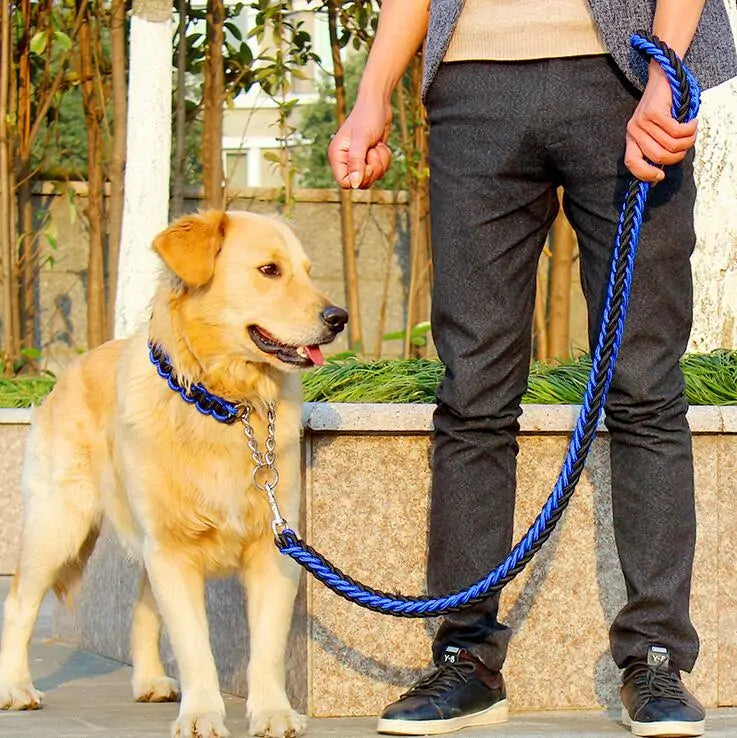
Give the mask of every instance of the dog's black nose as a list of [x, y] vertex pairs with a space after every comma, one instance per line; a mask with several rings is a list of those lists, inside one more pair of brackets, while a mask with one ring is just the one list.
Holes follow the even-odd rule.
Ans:
[[342, 331], [349, 318], [348, 313], [341, 308], [332, 305], [325, 308], [321, 314], [322, 321], [334, 332], [337, 333]]

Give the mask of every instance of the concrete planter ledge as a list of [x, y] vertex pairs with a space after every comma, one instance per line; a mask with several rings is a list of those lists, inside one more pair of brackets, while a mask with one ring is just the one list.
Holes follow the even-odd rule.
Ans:
[[[306, 430], [313, 432], [361, 433], [387, 432], [405, 434], [432, 432], [432, 416], [435, 404], [345, 403], [305, 403], [303, 411], [303, 423]], [[539, 433], [569, 433], [574, 427], [581, 409], [579, 405], [543, 405], [529, 404], [524, 406], [520, 422], [520, 430], [522, 434]], [[688, 412], [688, 420], [693, 433], [737, 433], [737, 406], [692, 406]], [[598, 427], [598, 432], [608, 432], [602, 421]]]
[[[302, 419], [305, 429], [314, 432], [374, 432], [419, 433], [432, 431], [433, 404], [347, 403], [304, 403]], [[524, 405], [520, 423], [521, 433], [558, 433], [572, 431], [580, 411], [580, 405], [531, 405]], [[693, 433], [737, 433], [737, 406], [694, 406], [689, 409], [688, 418]], [[28, 408], [0, 408], [0, 425], [21, 425], [30, 423], [32, 410]], [[598, 432], [608, 432], [602, 421], [598, 428]]]
[[[350, 576], [386, 591], [421, 594], [424, 588], [433, 405], [316, 404], [304, 405], [303, 478], [304, 506], [300, 527], [306, 539]], [[515, 632], [505, 671], [513, 710], [585, 710], [618, 704], [619, 674], [608, 653], [608, 625], [626, 599], [612, 531], [608, 436], [602, 426], [570, 506], [557, 529], [527, 569], [503, 591], [501, 617]], [[295, 705], [316, 717], [375, 715], [426, 668], [434, 625], [425, 621], [392, 618], [365, 611], [336, 596], [305, 576], [296, 607], [288, 656], [289, 686]], [[694, 451], [698, 528], [691, 614], [701, 637], [701, 656], [687, 683], [708, 707], [737, 705], [737, 515], [737, 407], [692, 407], [689, 412]], [[56, 636], [118, 660], [127, 661], [131, 606], [139, 577], [112, 536], [105, 532], [94, 552], [74, 614], [58, 609], [54, 626]], [[579, 410], [577, 406], [526, 406], [521, 421], [515, 539], [522, 535], [538, 513], [557, 476]], [[213, 582], [207, 587], [210, 634], [224, 690], [244, 695], [247, 652], [242, 592], [235, 579]], [[4, 515], [0, 524], [0, 560], [4, 572], [12, 571], [17, 549], [20, 516], [19, 481], [23, 444], [28, 428], [29, 411], [0, 411], [0, 469]], [[170, 651], [165, 643], [167, 666], [173, 671]], [[459, 570], [458, 588], [468, 584]]]
[[32, 411], [32, 408], [0, 408], [0, 425], [7, 425], [26, 424], [30, 423]]

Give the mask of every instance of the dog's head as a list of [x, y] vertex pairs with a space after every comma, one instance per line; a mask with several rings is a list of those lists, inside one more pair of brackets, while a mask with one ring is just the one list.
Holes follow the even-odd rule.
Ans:
[[207, 354], [239, 354], [248, 361], [266, 363], [281, 369], [307, 367], [323, 362], [320, 345], [331, 342], [344, 327], [348, 319], [347, 313], [330, 302], [309, 278], [310, 264], [297, 237], [286, 224], [275, 218], [244, 212], [209, 211], [180, 218], [156, 238], [153, 245], [173, 276], [179, 318], [190, 342], [195, 335], [199, 350]]

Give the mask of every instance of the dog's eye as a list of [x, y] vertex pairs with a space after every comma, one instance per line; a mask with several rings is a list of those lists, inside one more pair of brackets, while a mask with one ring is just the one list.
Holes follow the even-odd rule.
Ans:
[[263, 274], [270, 277], [278, 277], [282, 274], [277, 264], [273, 263], [269, 263], [259, 267], [259, 271]]

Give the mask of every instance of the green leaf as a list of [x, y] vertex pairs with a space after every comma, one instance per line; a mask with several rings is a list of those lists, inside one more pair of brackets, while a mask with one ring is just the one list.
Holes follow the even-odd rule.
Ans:
[[253, 54], [250, 48], [246, 42], [241, 42], [239, 49], [238, 58], [240, 62], [243, 66], [250, 66], [253, 61]]
[[20, 353], [24, 358], [32, 360], [38, 360], [41, 356], [41, 352], [38, 348], [34, 347], [29, 347], [21, 349]]
[[77, 219], [77, 211], [75, 199], [76, 195], [75, 191], [72, 187], [68, 187], [66, 191], [66, 196], [68, 211], [68, 216], [71, 224], [74, 225]]
[[54, 37], [57, 44], [65, 51], [70, 50], [72, 46], [72, 42], [68, 35], [61, 31], [57, 30], [58, 31], [54, 31]]
[[236, 40], [241, 41], [242, 39], [242, 33], [240, 28], [234, 23], [230, 22], [225, 22], [224, 26], [231, 34]]
[[411, 329], [410, 333], [410, 337], [413, 339], [418, 337], [422, 337], [431, 331], [431, 324], [428, 320], [417, 324]]
[[48, 39], [48, 35], [47, 31], [43, 30], [37, 32], [32, 38], [29, 45], [32, 53], [39, 55], [43, 53], [46, 48]]

